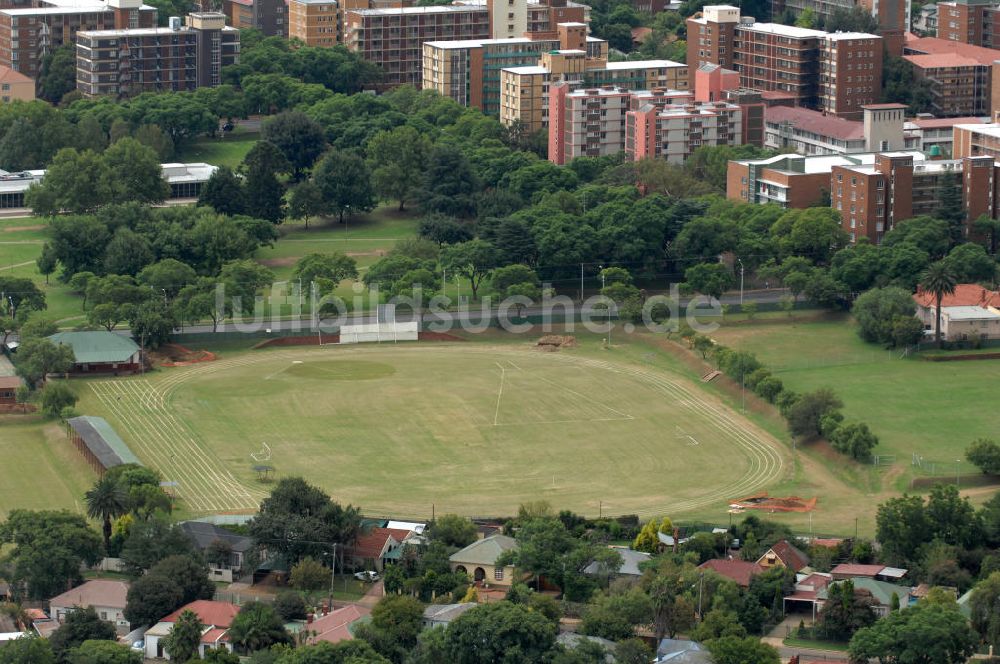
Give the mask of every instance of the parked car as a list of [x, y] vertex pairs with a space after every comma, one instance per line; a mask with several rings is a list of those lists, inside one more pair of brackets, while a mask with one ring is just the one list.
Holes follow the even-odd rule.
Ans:
[[374, 582], [380, 579], [379, 574], [375, 571], [361, 571], [354, 574], [355, 579], [365, 582]]

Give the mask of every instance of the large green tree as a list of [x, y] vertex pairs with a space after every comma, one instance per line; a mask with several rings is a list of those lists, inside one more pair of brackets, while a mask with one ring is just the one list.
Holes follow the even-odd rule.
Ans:
[[849, 651], [852, 661], [867, 661], [876, 659], [883, 664], [957, 664], [966, 662], [976, 649], [977, 637], [965, 617], [954, 608], [935, 604], [921, 603], [905, 610], [893, 612], [870, 627], [859, 630], [851, 640]]
[[260, 141], [249, 152], [241, 165], [245, 177], [244, 196], [244, 210], [247, 215], [279, 224], [284, 217], [283, 204], [284, 186], [278, 179], [277, 175], [291, 169], [286, 158], [276, 146], [266, 141]]
[[355, 153], [330, 150], [317, 164], [313, 173], [313, 181], [321, 192], [325, 209], [328, 213], [337, 215], [340, 222], [344, 222], [345, 214], [367, 212], [375, 207], [376, 200], [368, 168], [363, 159]]
[[242, 606], [239, 613], [233, 620], [229, 632], [230, 639], [241, 651], [250, 653], [267, 649], [276, 644], [291, 643], [292, 639], [286, 630], [282, 618], [271, 605], [253, 601]]
[[444, 650], [448, 661], [454, 664], [482, 664], [501, 661], [510, 664], [528, 664], [541, 661], [555, 643], [556, 626], [542, 615], [531, 611], [524, 606], [503, 601], [481, 605], [465, 613], [450, 624], [444, 634]]
[[916, 307], [910, 292], [898, 287], [874, 288], [860, 295], [856, 300], [852, 308], [852, 313], [858, 324], [858, 334], [866, 341], [887, 344], [893, 342], [893, 326], [896, 318], [900, 316], [914, 316]]
[[285, 157], [290, 165], [293, 179], [297, 181], [301, 179], [302, 173], [313, 165], [326, 148], [326, 141], [323, 127], [304, 113], [297, 111], [284, 111], [266, 121], [262, 129], [262, 139], [275, 145]]
[[497, 255], [495, 247], [490, 243], [480, 239], [475, 239], [448, 246], [441, 251], [441, 262], [448, 270], [461, 275], [469, 279], [473, 299], [477, 298], [479, 287], [497, 265]]
[[69, 371], [75, 362], [75, 358], [72, 348], [66, 345], [54, 343], [46, 338], [26, 338], [18, 349], [16, 368], [18, 373], [32, 386], [37, 386], [50, 373], [57, 374]]
[[116, 203], [131, 201], [138, 201], [142, 203], [160, 203], [170, 195], [170, 186], [164, 178], [159, 156], [153, 148], [144, 145], [134, 138], [122, 138], [106, 149], [102, 156], [107, 169], [109, 199], [105, 202]]
[[430, 140], [411, 126], [406, 125], [377, 133], [369, 142], [366, 148], [366, 153], [371, 169], [373, 186], [378, 195], [384, 199], [393, 199], [399, 201], [399, 210], [404, 210], [406, 202], [411, 199], [418, 188], [426, 166], [431, 147]]
[[185, 610], [178, 616], [169, 633], [163, 640], [166, 653], [174, 660], [181, 662], [186, 662], [197, 656], [197, 651], [200, 643], [202, 632], [201, 620], [196, 613], [190, 610]]
[[112, 530], [112, 520], [129, 512], [128, 493], [115, 476], [105, 475], [98, 479], [84, 496], [88, 517], [102, 521], [102, 527], [105, 547], [109, 549]]
[[39, 76], [36, 83], [39, 98], [43, 99], [53, 104], [58, 104], [64, 95], [71, 91], [76, 89], [76, 56], [73, 44], [66, 44], [50, 51], [43, 56]]
[[78, 607], [69, 613], [59, 627], [49, 638], [53, 651], [59, 659], [66, 660], [71, 651], [88, 641], [108, 641], [113, 642], [117, 640], [117, 633], [113, 624], [101, 619], [93, 607]]

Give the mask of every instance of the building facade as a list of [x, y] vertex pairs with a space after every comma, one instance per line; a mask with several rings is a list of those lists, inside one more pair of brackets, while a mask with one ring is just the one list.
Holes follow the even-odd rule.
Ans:
[[35, 82], [30, 78], [6, 66], [0, 66], [0, 103], [9, 103], [15, 101], [30, 101], [35, 99]]
[[149, 28], [156, 26], [157, 16], [156, 8], [142, 4], [141, 0], [82, 0], [70, 3], [51, 0], [32, 0], [32, 2], [6, 9], [0, 9], [0, 66], [8, 67], [33, 79], [37, 78], [40, 72], [41, 61], [45, 54], [66, 44], [75, 43], [78, 32], [91, 30]]
[[888, 53], [900, 56], [905, 33], [909, 30], [911, 11], [911, 0], [771, 0], [772, 16], [779, 16], [786, 10], [791, 10], [796, 16], [809, 9], [817, 19], [825, 21], [838, 10], [850, 10], [856, 7], [862, 8], [878, 22], [878, 34], [884, 39]]
[[1000, 6], [993, 0], [952, 0], [937, 3], [937, 20], [935, 33], [937, 37], [945, 40], [990, 48], [1000, 47]]
[[348, 11], [360, 9], [396, 9], [413, 6], [413, 0], [288, 0], [288, 37], [300, 40], [310, 46], [331, 47], [345, 42], [345, 18]]
[[77, 34], [77, 89], [87, 96], [131, 96], [147, 92], [172, 91], [190, 91], [200, 87], [213, 87], [220, 84], [222, 67], [237, 63], [239, 59], [239, 30], [225, 25], [225, 14], [205, 12], [189, 14], [186, 25], [181, 25], [179, 19], [172, 19], [172, 27], [137, 29], [88, 31]]
[[265, 36], [289, 36], [288, 14], [289, 10], [285, 0], [222, 0], [222, 10], [226, 17], [229, 25], [238, 29], [253, 28], [260, 30]]
[[913, 38], [906, 41], [903, 58], [911, 66], [916, 77], [929, 82], [932, 96], [931, 111], [937, 117], [962, 116], [989, 116], [993, 105], [994, 84], [1000, 77], [1000, 68], [993, 66], [1000, 52], [987, 48], [935, 38]]

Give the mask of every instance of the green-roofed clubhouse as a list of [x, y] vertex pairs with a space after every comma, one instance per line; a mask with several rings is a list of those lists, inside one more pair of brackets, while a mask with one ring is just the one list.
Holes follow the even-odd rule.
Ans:
[[126, 464], [142, 464], [139, 460], [106, 420], [95, 416], [79, 416], [67, 420], [70, 438], [95, 470], [100, 473], [115, 466]]
[[139, 370], [140, 354], [139, 346], [129, 337], [106, 331], [81, 331], [77, 332], [60, 332], [49, 337], [53, 343], [69, 346], [73, 351], [75, 359], [73, 373], [129, 373]]

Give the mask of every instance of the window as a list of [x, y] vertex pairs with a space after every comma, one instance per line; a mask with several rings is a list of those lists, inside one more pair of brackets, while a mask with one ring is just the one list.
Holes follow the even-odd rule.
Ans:
[[494, 578], [498, 581], [503, 580], [504, 576], [504, 571], [502, 567], [496, 567], [494, 573]]

